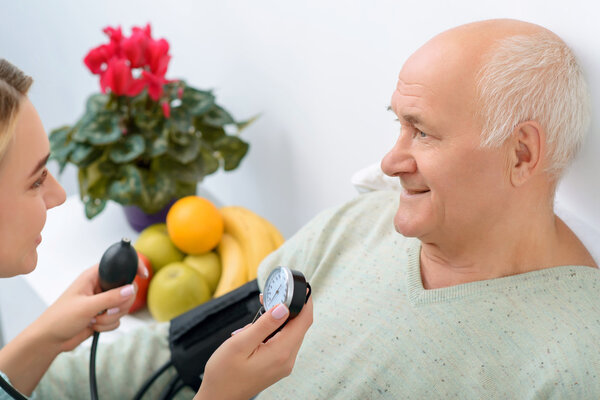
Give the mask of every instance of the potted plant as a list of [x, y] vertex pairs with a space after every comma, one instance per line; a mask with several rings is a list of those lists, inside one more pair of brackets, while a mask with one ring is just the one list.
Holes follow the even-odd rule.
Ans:
[[101, 93], [92, 94], [87, 100], [84, 113], [74, 124], [55, 129], [50, 133], [51, 155], [58, 162], [61, 174], [68, 162], [78, 167], [79, 194], [85, 206], [85, 214], [90, 219], [99, 214], [110, 200], [153, 216], [166, 208], [176, 199], [196, 193], [198, 183], [220, 168], [228, 172], [237, 168], [250, 146], [239, 137], [239, 132], [255, 119], [238, 122], [222, 106], [218, 105], [212, 92], [191, 87], [184, 80], [169, 80], [165, 77], [170, 59], [169, 44], [165, 39], [153, 40], [149, 23], [146, 27], [133, 27], [130, 37], [123, 35], [120, 27], [107, 27], [103, 30], [109, 37], [109, 42], [92, 49], [85, 57], [84, 62], [91, 72], [99, 76]]

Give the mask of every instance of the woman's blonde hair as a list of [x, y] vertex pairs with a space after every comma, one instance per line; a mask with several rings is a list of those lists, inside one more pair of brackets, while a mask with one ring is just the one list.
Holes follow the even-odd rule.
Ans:
[[19, 69], [9, 62], [4, 59], [0, 59], [0, 161], [1, 161], [12, 138], [14, 125], [21, 101], [26, 95], [33, 81], [32, 78], [26, 75]]
[[483, 123], [482, 142], [484, 146], [499, 146], [508, 138], [516, 125], [529, 120], [534, 120], [540, 124], [546, 132], [548, 165], [547, 170], [556, 177], [560, 177], [581, 146], [590, 122], [590, 103], [588, 89], [581, 69], [573, 53], [563, 41], [551, 32], [543, 32], [535, 34], [515, 36], [503, 39], [489, 54], [489, 58], [480, 71], [478, 83], [480, 111], [480, 118]]

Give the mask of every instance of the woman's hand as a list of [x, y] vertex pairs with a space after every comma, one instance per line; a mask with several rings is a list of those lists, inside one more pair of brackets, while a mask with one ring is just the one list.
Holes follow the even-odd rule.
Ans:
[[283, 305], [276, 306], [263, 315], [253, 324], [248, 325], [234, 334], [218, 348], [208, 361], [206, 367], [202, 384], [194, 400], [219, 399], [238, 400], [247, 400], [269, 386], [291, 373], [298, 352], [305, 334], [313, 320], [313, 299], [309, 299], [298, 316], [287, 323], [283, 329], [265, 343], [262, 341], [279, 327], [286, 319], [289, 313], [288, 309]]
[[[136, 286], [128, 285], [101, 293], [98, 276], [98, 264], [84, 271], [57, 300], [35, 321], [16, 337], [0, 350], [0, 369], [7, 374], [13, 386], [23, 393], [30, 394], [59, 352], [72, 350], [95, 331], [106, 331], [114, 329], [119, 326], [119, 319], [128, 312], [135, 298]], [[137, 267], [140, 274], [147, 274], [146, 268], [141, 262]]]
[[[102, 292], [99, 285], [98, 264], [83, 272], [55, 302], [34, 323], [37, 329], [48, 334], [48, 339], [59, 346], [60, 351], [68, 351], [73, 349], [96, 331], [101, 332], [113, 330], [119, 326], [121, 317], [125, 315], [135, 300], [136, 285], [132, 284]], [[138, 267], [138, 274], [147, 276], [147, 269], [140, 260]]]

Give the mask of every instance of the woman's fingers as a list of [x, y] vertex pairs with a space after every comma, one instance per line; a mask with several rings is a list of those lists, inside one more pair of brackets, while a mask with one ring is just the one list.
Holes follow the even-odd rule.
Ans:
[[255, 323], [236, 332], [235, 336], [231, 339], [236, 341], [238, 347], [249, 354], [253, 352], [267, 337], [284, 323], [289, 315], [289, 311], [285, 305], [281, 304], [276, 306], [262, 315]]
[[290, 346], [295, 346], [294, 357], [299, 349], [305, 334], [312, 324], [313, 320], [313, 302], [311, 297], [303, 307], [300, 313], [297, 317], [289, 321], [283, 329], [287, 333], [284, 335], [275, 335], [272, 340], [280, 341]]
[[103, 324], [97, 323], [91, 325], [91, 327], [94, 331], [99, 332], [104, 332], [111, 331], [117, 329], [120, 325], [120, 321], [118, 318], [117, 320], [111, 323], [107, 323]]
[[94, 330], [99, 332], [112, 330], [118, 328], [120, 318], [127, 314], [132, 305], [135, 300], [135, 294], [137, 291], [137, 286], [135, 283], [106, 291], [87, 298], [87, 304], [93, 317], [90, 321], [90, 325]]

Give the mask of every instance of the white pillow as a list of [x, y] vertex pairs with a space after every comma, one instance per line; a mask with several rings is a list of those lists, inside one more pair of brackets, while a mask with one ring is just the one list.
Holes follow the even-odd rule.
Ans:
[[[590, 252], [595, 259], [596, 263], [600, 264], [600, 227], [593, 227], [576, 217], [565, 207], [557, 200], [555, 203], [555, 212], [573, 231], [579, 238]], [[364, 193], [377, 190], [400, 190], [401, 186], [398, 178], [393, 178], [384, 174], [380, 167], [379, 163], [371, 165], [356, 172], [351, 179], [351, 183], [359, 193]]]

